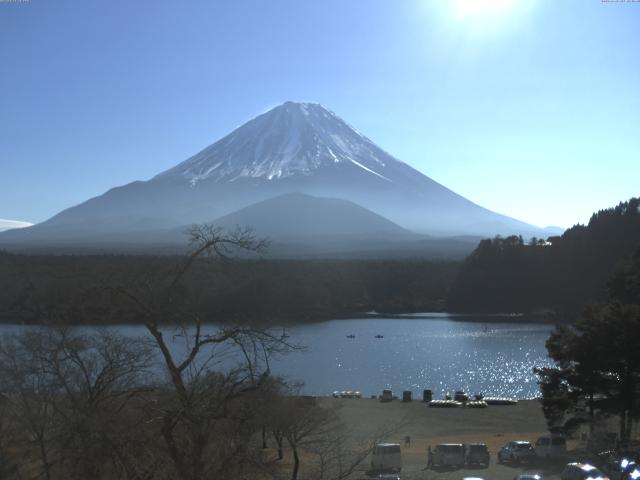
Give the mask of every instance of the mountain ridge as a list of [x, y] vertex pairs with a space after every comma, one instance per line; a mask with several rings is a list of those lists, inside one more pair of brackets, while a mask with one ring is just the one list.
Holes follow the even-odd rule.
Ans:
[[440, 236], [480, 235], [485, 236], [520, 234], [527, 236], [547, 236], [543, 229], [488, 210], [466, 199], [389, 154], [336, 115], [319, 104], [287, 102], [254, 118], [191, 157], [145, 181], [138, 181], [110, 189], [106, 193], [64, 210], [46, 221], [10, 235], [0, 235], [0, 241], [44, 243], [52, 240], [65, 241], [77, 238], [113, 238], [146, 229], [151, 234], [188, 224], [209, 222], [249, 206], [287, 193], [298, 192], [313, 196], [346, 200], [373, 212], [406, 229], [419, 233]]

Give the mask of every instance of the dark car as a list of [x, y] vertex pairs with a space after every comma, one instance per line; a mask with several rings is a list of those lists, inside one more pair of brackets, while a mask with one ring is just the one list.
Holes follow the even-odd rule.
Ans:
[[464, 457], [465, 465], [482, 465], [488, 467], [490, 460], [490, 455], [486, 444], [482, 443], [468, 443], [464, 445]]

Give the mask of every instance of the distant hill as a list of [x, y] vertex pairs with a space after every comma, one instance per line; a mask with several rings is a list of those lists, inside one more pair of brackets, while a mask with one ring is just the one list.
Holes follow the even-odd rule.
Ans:
[[254, 204], [214, 220], [213, 224], [228, 228], [232, 228], [238, 225], [249, 225], [254, 229], [257, 235], [280, 239], [306, 239], [310, 237], [326, 236], [327, 237], [336, 236], [368, 238], [418, 239], [424, 237], [405, 229], [377, 214], [350, 201], [332, 198], [322, 198], [300, 193], [289, 193]]
[[583, 307], [585, 303], [603, 298], [607, 282], [614, 270], [640, 247], [640, 199], [634, 198], [613, 208], [602, 210], [594, 214], [586, 226], [576, 225], [560, 236], [550, 237], [548, 242], [529, 243], [518, 237], [497, 238], [482, 241], [471, 255], [464, 261], [448, 295], [447, 308], [453, 311], [480, 312], [525, 312], [540, 309], [553, 309], [562, 317], [571, 317]]
[[438, 258], [459, 259], [471, 252], [474, 244], [468, 239], [435, 239], [409, 231], [379, 215], [352, 202], [340, 199], [316, 197], [300, 193], [290, 193], [259, 202], [217, 219], [210, 223], [228, 229], [246, 225], [251, 226], [258, 237], [267, 237], [271, 241], [265, 256], [273, 258], [416, 258]]

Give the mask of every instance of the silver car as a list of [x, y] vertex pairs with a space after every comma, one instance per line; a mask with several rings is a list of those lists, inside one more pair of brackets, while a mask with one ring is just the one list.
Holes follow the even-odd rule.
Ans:
[[516, 440], [518, 441], [512, 441], [503, 446], [498, 452], [497, 456], [499, 464], [507, 461], [512, 462], [532, 461], [536, 456], [535, 450], [529, 441]]
[[541, 473], [533, 472], [525, 472], [514, 477], [514, 480], [543, 480], [543, 476]]
[[601, 471], [592, 465], [584, 463], [568, 463], [565, 467], [560, 476], [561, 480], [585, 480], [589, 479], [594, 480], [609, 480], [609, 478]]

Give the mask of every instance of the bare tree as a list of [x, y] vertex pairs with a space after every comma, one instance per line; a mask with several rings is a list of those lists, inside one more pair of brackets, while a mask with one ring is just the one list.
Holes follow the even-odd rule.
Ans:
[[[178, 478], [185, 480], [198, 480], [243, 470], [255, 462], [256, 455], [247, 455], [251, 445], [250, 439], [261, 427], [247, 403], [267, 384], [270, 372], [269, 360], [272, 355], [285, 352], [291, 348], [283, 334], [274, 334], [266, 329], [243, 326], [207, 326], [200, 312], [190, 304], [184, 281], [197, 261], [205, 257], [226, 258], [240, 251], [261, 252], [266, 245], [265, 241], [256, 238], [249, 229], [239, 229], [229, 232], [210, 226], [193, 226], [190, 232], [190, 251], [173, 272], [144, 282], [135, 289], [119, 286], [108, 289], [117, 296], [126, 298], [138, 313], [138, 320], [145, 326], [161, 355], [168, 379], [166, 397], [158, 405], [156, 422]], [[180, 349], [176, 348], [175, 338], [180, 339]]]
[[334, 415], [332, 411], [327, 409], [323, 409], [316, 406], [310, 406], [292, 405], [291, 416], [291, 421], [288, 427], [285, 431], [285, 437], [292, 450], [294, 460], [294, 464], [291, 477], [292, 480], [297, 480], [300, 466], [300, 449], [306, 447], [310, 449], [320, 441], [321, 437], [328, 434], [328, 430], [332, 428], [332, 425], [335, 421]]
[[113, 467], [107, 467], [112, 445], [122, 443], [123, 433], [136, 425], [121, 421], [121, 414], [140, 391], [141, 377], [151, 358], [150, 351], [137, 341], [120, 337], [105, 331], [94, 332], [91, 336], [62, 329], [45, 328], [3, 338], [0, 344], [0, 378], [5, 391], [5, 408], [12, 413], [12, 426], [17, 433], [14, 445], [23, 450], [29, 460], [24, 462], [35, 478], [100, 478]]
[[312, 480], [342, 480], [352, 475], [363, 463], [372, 452], [376, 444], [382, 441], [400, 428], [402, 423], [382, 428], [370, 436], [358, 439], [341, 423], [337, 424], [323, 432], [322, 437], [310, 447], [310, 453], [315, 456], [315, 468], [308, 477]]
[[[390, 425], [386, 425], [371, 434], [364, 435], [360, 438], [353, 435], [341, 419], [339, 407], [323, 407], [312, 398], [290, 394], [281, 396], [271, 409], [276, 423], [272, 428], [278, 428], [292, 450], [293, 462], [291, 479], [296, 480], [300, 477], [303, 464], [304, 464], [304, 478], [312, 480], [342, 480], [353, 474], [371, 453], [376, 444], [391, 435], [406, 424], [405, 419]], [[301, 462], [304, 454], [305, 462]]]

